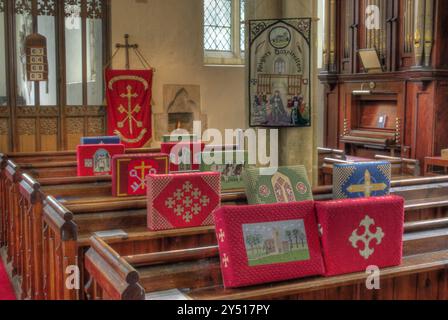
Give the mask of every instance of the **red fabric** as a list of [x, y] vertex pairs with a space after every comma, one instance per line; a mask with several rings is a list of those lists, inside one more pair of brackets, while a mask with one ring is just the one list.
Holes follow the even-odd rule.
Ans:
[[120, 144], [114, 145], [79, 145], [77, 148], [77, 168], [78, 176], [91, 176], [112, 175], [112, 160], [113, 156], [117, 155], [124, 154], [125, 150], [124, 145]]
[[108, 135], [118, 135], [127, 148], [142, 148], [152, 137], [152, 118], [151, 107], [153, 70], [112, 70], [108, 69], [106, 72], [106, 78], [107, 88], [106, 93], [107, 97]]
[[[368, 266], [376, 266], [380, 268], [396, 266], [402, 263], [402, 253], [404, 218], [404, 201], [401, 197], [389, 196], [387, 197], [367, 198], [316, 203], [317, 214], [322, 233], [322, 244], [327, 274], [329, 276], [358, 272], [365, 272]], [[365, 242], [359, 236], [364, 235], [365, 239], [371, 238], [366, 231], [366, 226], [369, 226], [370, 233], [377, 236], [369, 242], [369, 251], [365, 251]], [[377, 239], [381, 239], [381, 243], [377, 244]]]
[[[170, 155], [170, 172], [189, 171], [196, 171], [200, 170], [200, 156], [205, 147], [205, 143], [197, 142], [192, 143], [188, 142], [167, 142], [161, 144], [161, 152], [165, 153]], [[181, 158], [179, 155], [184, 148], [190, 151], [190, 156], [188, 157], [182, 156]]]
[[113, 163], [112, 184], [113, 196], [118, 197], [146, 195], [146, 176], [151, 173], [156, 174], [167, 174], [169, 167], [169, 158], [167, 154], [137, 154], [135, 155], [118, 155], [113, 157]]
[[[215, 218], [216, 230], [219, 247], [224, 286], [228, 288], [241, 287], [265, 283], [281, 281], [316, 275], [324, 275], [324, 268], [318, 233], [317, 223], [315, 217], [314, 204], [311, 200], [299, 203], [276, 204], [245, 206], [233, 206], [223, 207], [215, 212]], [[245, 230], [249, 226], [266, 226], [268, 236], [274, 230], [269, 227], [273, 223], [280, 223], [293, 226], [298, 221], [302, 221], [304, 228], [309, 255], [308, 259], [285, 262], [276, 262], [269, 264], [250, 266], [249, 253], [251, 249], [246, 247], [247, 234]], [[263, 237], [262, 245], [264, 251], [269, 240]], [[277, 232], [282, 237], [284, 233]]]
[[148, 228], [152, 231], [213, 225], [213, 218], [212, 213], [220, 206], [221, 178], [220, 173], [183, 173], [185, 174], [155, 175], [151, 174], [147, 176], [148, 206]]
[[2, 261], [0, 257], [0, 300], [16, 300], [16, 298], [11, 284], [5, 269]]

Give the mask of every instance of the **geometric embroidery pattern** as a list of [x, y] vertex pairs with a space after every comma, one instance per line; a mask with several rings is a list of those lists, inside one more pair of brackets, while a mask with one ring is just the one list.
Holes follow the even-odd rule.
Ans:
[[[333, 170], [333, 184], [336, 186], [341, 186], [345, 184], [351, 177], [356, 170], [355, 166], [351, 167], [347, 166], [343, 168], [346, 170]], [[335, 188], [334, 193], [334, 198], [337, 199], [342, 199], [346, 197], [344, 191], [343, 193], [342, 188]]]
[[183, 184], [182, 189], [178, 189], [173, 193], [172, 197], [167, 198], [165, 205], [167, 209], [171, 209], [173, 214], [178, 217], [181, 217], [186, 223], [190, 223], [193, 219], [193, 218], [201, 213], [203, 208], [206, 208], [210, 203], [210, 198], [207, 196], [202, 194], [199, 188], [195, 187], [190, 181], [187, 181]]

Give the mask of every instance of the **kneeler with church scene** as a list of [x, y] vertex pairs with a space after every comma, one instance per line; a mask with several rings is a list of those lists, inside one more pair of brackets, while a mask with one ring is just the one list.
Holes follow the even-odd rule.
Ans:
[[220, 173], [208, 172], [200, 173], [183, 173], [163, 175], [148, 174], [147, 179], [147, 194], [148, 228], [153, 231], [196, 227], [213, 225], [213, 212], [220, 207], [221, 181]]
[[325, 274], [313, 201], [302, 202], [245, 206], [228, 206], [220, 208], [215, 214], [216, 235], [218, 240], [223, 280], [225, 288], [233, 288], [300, 278]]
[[199, 171], [201, 163], [201, 154], [205, 148], [205, 144], [201, 142], [165, 142], [161, 144], [161, 152], [169, 155], [170, 159], [170, 173], [178, 172], [182, 172]]
[[381, 268], [397, 266], [402, 263], [404, 217], [404, 199], [394, 196], [378, 197], [317, 202], [316, 209], [321, 231], [321, 239], [326, 269], [326, 275], [330, 276], [358, 272], [365, 272], [369, 266], [375, 266]]
[[333, 171], [333, 193], [335, 199], [341, 199], [367, 197], [382, 196], [390, 195], [391, 175], [391, 166], [390, 162], [384, 161], [379, 161], [377, 162], [372, 162], [345, 164], [335, 164]]
[[125, 153], [125, 146], [121, 144], [112, 144], [108, 145], [104, 144], [97, 145], [79, 145], [77, 148], [77, 170], [78, 176], [93, 176], [112, 175], [112, 158], [116, 155], [120, 155]]
[[311, 184], [308, 179], [306, 170], [304, 166], [292, 166], [290, 167], [279, 167], [275, 172], [271, 172], [271, 169], [257, 168], [247, 168], [243, 174], [247, 198], [249, 204], [262, 204], [283, 203], [313, 200]]
[[120, 155], [113, 157], [112, 190], [114, 197], [141, 196], [147, 194], [146, 185], [146, 176], [149, 174], [167, 174], [169, 169], [169, 157], [165, 154], [139, 154], [135, 155]]

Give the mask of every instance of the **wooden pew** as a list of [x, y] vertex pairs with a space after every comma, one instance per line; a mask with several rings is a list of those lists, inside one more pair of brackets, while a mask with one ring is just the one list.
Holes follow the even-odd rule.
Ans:
[[[420, 176], [420, 166], [418, 160], [401, 158], [378, 155], [370, 161], [387, 161], [391, 163], [392, 169], [392, 178], [395, 180], [412, 179]], [[321, 185], [333, 185], [333, 168], [335, 164], [350, 164], [354, 161], [339, 159], [341, 158], [335, 158], [325, 157], [319, 169], [320, 181], [325, 184], [318, 184]]]
[[[34, 266], [24, 265], [24, 261], [33, 261], [26, 257], [28, 252], [31, 257], [36, 252], [34, 248], [27, 248], [27, 238], [33, 238], [35, 235], [23, 235], [31, 232], [27, 226], [31, 224], [30, 220], [41, 221], [42, 200], [47, 192], [57, 196], [70, 198], [73, 194], [86, 193], [84, 197], [74, 200], [64, 200], [64, 205], [70, 210], [79, 229], [81, 241], [79, 247], [85, 247], [87, 240], [94, 232], [115, 229], [123, 229], [133, 237], [138, 237], [146, 232], [146, 201], [144, 197], [128, 198], [114, 198], [110, 196], [111, 186], [106, 182], [96, 182], [94, 177], [70, 178], [77, 181], [74, 185], [67, 184], [69, 179], [45, 179], [41, 180], [45, 187], [40, 185], [27, 175], [20, 185], [20, 200], [19, 221], [23, 221], [23, 229], [20, 236], [16, 241], [19, 245], [19, 252], [14, 251], [13, 258], [16, 257], [17, 261], [15, 265], [20, 267], [19, 271], [30, 269], [32, 274], [24, 279], [33, 279], [22, 283], [24, 297], [30, 298], [29, 283], [35, 283], [35, 288], [41, 288], [39, 277], [33, 278]], [[429, 219], [434, 217], [430, 214], [424, 215], [418, 213], [422, 210], [439, 211], [440, 216], [446, 216], [448, 185], [448, 177], [433, 179], [417, 179], [411, 183], [404, 181], [399, 181], [392, 183], [399, 188], [396, 193], [407, 199], [407, 220]], [[246, 198], [242, 192], [224, 195], [223, 201], [227, 203], [235, 202], [244, 203]], [[331, 188], [325, 187], [315, 189], [314, 193], [317, 200], [331, 199]], [[39, 299], [40, 290], [32, 289], [35, 294], [35, 299]], [[40, 243], [39, 239], [33, 239], [36, 245]], [[33, 216], [22, 214], [29, 211]], [[37, 186], [46, 190], [43, 193]], [[40, 202], [36, 207], [36, 201]], [[81, 251], [80, 257], [84, 256]]]
[[421, 170], [419, 161], [414, 159], [401, 158], [397, 157], [393, 157], [381, 155], [376, 155], [374, 160], [378, 160], [389, 161], [392, 165], [392, 175], [396, 177], [398, 176], [405, 177], [417, 177], [421, 175]]
[[[131, 211], [129, 202], [104, 203], [91, 213], [92, 204], [76, 204], [71, 207], [72, 211], [77, 213], [72, 215], [78, 231], [77, 242], [79, 255], [71, 260], [78, 260], [81, 272], [83, 267], [84, 255], [89, 246], [88, 239], [98, 231], [120, 228], [125, 231], [125, 235], [105, 239], [118, 252], [123, 255], [136, 254], [143, 252], [157, 252], [161, 250], [165, 250], [191, 247], [192, 243], [204, 243], [197, 237], [205, 232], [207, 235], [205, 241], [208, 245], [216, 243], [213, 227], [161, 232], [151, 232], [146, 230], [146, 200], [133, 201], [135, 205]], [[430, 191], [439, 202], [428, 201], [427, 206], [446, 209], [448, 205], [448, 198], [447, 194], [448, 182], [446, 177], [444, 184], [442, 180], [434, 181], [430, 179], [414, 183], [410, 189], [409, 197], [417, 197], [419, 187], [426, 192]], [[406, 206], [407, 215], [412, 214], [423, 206], [423, 201], [412, 200]], [[240, 194], [223, 195], [223, 203], [228, 203], [234, 201], [244, 201], [244, 196]], [[173, 243], [173, 235], [179, 236], [186, 232], [191, 239], [187, 241], [184, 239]], [[317, 199], [326, 200], [328, 196], [323, 188], [316, 196]], [[403, 185], [399, 191], [402, 194], [406, 194], [406, 182], [398, 182], [397, 185]], [[441, 189], [427, 189], [431, 181]], [[439, 198], [439, 194], [446, 194], [444, 199]], [[106, 209], [111, 210], [106, 212], [98, 212]], [[114, 209], [119, 211], [110, 211]]]
[[329, 158], [341, 160], [346, 160], [346, 156], [344, 151], [335, 149], [317, 147], [318, 157], [318, 185], [328, 185], [332, 184], [330, 182], [326, 180], [327, 177], [324, 171], [324, 163], [325, 158]]
[[[92, 205], [92, 201], [94, 203], [99, 200], [97, 199], [92, 200], [89, 196], [89, 200], [87, 201], [91, 203], [86, 205], [86, 200], [84, 199], [78, 200], [72, 205], [78, 205], [78, 209], [80, 205], [81, 206], [84, 206], [84, 210], [86, 213], [89, 209], [89, 205], [90, 205], [90, 208], [94, 207], [95, 209], [97, 205]], [[331, 188], [323, 188], [321, 189], [326, 191], [325, 192], [321, 192], [321, 194], [316, 194], [317, 198], [322, 198], [322, 199], [331, 197]], [[115, 201], [120, 202], [124, 202], [118, 205], [123, 206], [129, 206], [129, 203], [130, 202], [134, 201], [131, 199], [125, 200], [127, 201], [118, 200], [118, 199]], [[59, 182], [53, 186], [56, 189], [61, 189], [60, 183], [62, 183], [66, 182], [66, 179], [60, 179], [59, 178]], [[111, 200], [110, 193], [109, 193], [109, 197], [105, 197], [105, 199], [103, 203], [107, 206], [107, 202]], [[237, 195], [234, 198], [244, 201], [243, 197], [245, 196], [241, 195]], [[104, 187], [103, 191], [107, 193], [109, 192], [110, 192], [110, 187]], [[84, 185], [81, 189], [82, 190], [86, 189]], [[144, 201], [140, 200], [140, 204], [143, 202], [144, 205], [145, 203]], [[442, 180], [437, 180], [438, 182], [442, 182]], [[99, 211], [99, 209], [96, 209], [93, 211]], [[87, 219], [83, 220], [88, 223]], [[75, 188], [76, 189], [72, 189], [72, 192], [77, 189]], [[128, 202], [128, 204], [125, 204], [126, 201]], [[54, 179], [54, 180], [58, 180], [58, 179]], [[79, 189], [78, 187], [78, 191], [79, 193]], [[314, 193], [318, 193], [320, 192], [316, 192]], [[416, 202], [418, 202], [418, 198]], [[144, 212], [141, 213], [145, 214]], [[91, 192], [91, 190], [88, 191]], [[415, 204], [418, 205], [418, 203]]]
[[89, 292], [89, 298], [95, 300], [143, 300], [147, 294], [178, 288], [189, 299], [235, 300], [244, 299], [250, 300], [261, 299], [395, 299], [448, 299], [448, 219], [432, 221], [424, 225], [417, 223], [407, 223], [405, 227], [404, 246], [404, 260], [401, 266], [381, 270], [381, 291], [367, 290], [365, 286], [366, 273], [358, 273], [326, 278], [322, 277], [294, 280], [239, 289], [223, 289], [218, 248], [213, 246], [135, 255], [121, 255], [99, 237], [91, 237], [91, 247], [86, 255], [85, 265], [92, 279]]

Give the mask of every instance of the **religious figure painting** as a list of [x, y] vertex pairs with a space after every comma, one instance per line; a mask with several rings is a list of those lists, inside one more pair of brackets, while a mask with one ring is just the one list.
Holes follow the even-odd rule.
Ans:
[[311, 37], [311, 18], [302, 18], [300, 19], [265, 20], [254, 20], [250, 21], [249, 41], [250, 45], [249, 59], [250, 73], [249, 85], [250, 103], [250, 127], [311, 127], [311, 86], [310, 82], [311, 74], [311, 49], [310, 45]]

